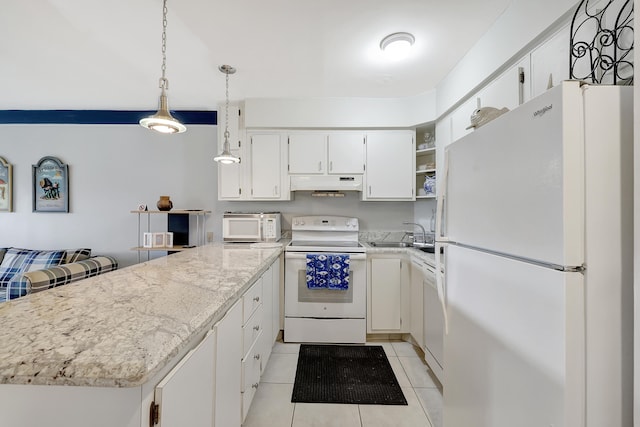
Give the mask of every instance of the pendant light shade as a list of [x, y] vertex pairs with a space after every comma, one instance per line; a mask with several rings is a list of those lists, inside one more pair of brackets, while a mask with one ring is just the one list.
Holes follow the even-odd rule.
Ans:
[[229, 139], [230, 135], [228, 127], [229, 91], [229, 75], [235, 73], [236, 69], [229, 65], [219, 65], [219, 70], [226, 75], [226, 90], [225, 95], [226, 99], [225, 106], [225, 126], [223, 147], [223, 151], [218, 156], [214, 157], [214, 161], [224, 164], [231, 164], [240, 162], [239, 158], [231, 154]]
[[168, 106], [168, 98], [166, 92], [168, 89], [168, 80], [165, 76], [166, 66], [166, 38], [167, 16], [167, 0], [163, 0], [163, 21], [162, 44], [162, 59], [161, 76], [159, 86], [161, 89], [158, 111], [153, 115], [142, 119], [138, 122], [144, 127], [162, 133], [169, 134], [186, 132], [186, 127], [171, 115]]
[[186, 131], [186, 127], [171, 115], [168, 109], [168, 102], [166, 92], [163, 87], [162, 90], [159, 101], [159, 109], [154, 115], [141, 119], [139, 123], [144, 127], [162, 133], [172, 134], [173, 133], [181, 133]]

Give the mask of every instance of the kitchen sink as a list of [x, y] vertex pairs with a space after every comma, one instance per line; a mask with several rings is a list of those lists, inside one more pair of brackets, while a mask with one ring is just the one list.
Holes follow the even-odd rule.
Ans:
[[422, 246], [414, 246], [413, 244], [405, 242], [382, 242], [369, 242], [367, 243], [373, 247], [386, 248], [404, 248], [413, 247], [421, 251], [429, 253], [434, 253], [434, 245]]
[[413, 246], [409, 243], [403, 242], [368, 242], [371, 246], [375, 247], [392, 248], [400, 248], [409, 247]]

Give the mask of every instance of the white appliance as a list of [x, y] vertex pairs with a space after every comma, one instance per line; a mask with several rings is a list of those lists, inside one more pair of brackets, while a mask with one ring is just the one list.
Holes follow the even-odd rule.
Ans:
[[[346, 343], [366, 343], [366, 250], [358, 241], [359, 222], [357, 218], [334, 216], [303, 216], [292, 218], [292, 242], [285, 247], [285, 297], [284, 342]], [[348, 289], [309, 289], [307, 285], [307, 254], [337, 254], [350, 256]]]
[[249, 213], [236, 212], [225, 212], [223, 215], [223, 242], [275, 242], [281, 239], [281, 214], [277, 212]]
[[437, 282], [445, 308], [444, 375], [444, 426], [449, 427], [569, 427], [632, 426], [632, 319], [633, 315], [632, 272], [632, 172], [632, 87], [591, 86], [567, 81], [446, 147], [444, 181], [438, 204], [437, 254], [441, 246], [445, 248], [444, 282]]

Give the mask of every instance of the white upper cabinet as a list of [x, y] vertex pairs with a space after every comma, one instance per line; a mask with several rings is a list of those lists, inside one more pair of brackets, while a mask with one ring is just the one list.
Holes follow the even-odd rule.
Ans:
[[366, 162], [365, 185], [362, 195], [362, 200], [415, 200], [415, 131], [372, 131], [367, 133], [366, 146]]
[[250, 195], [252, 200], [290, 200], [290, 195], [288, 186], [285, 187], [286, 180], [284, 178], [286, 171], [283, 167], [286, 163], [286, 151], [283, 146], [283, 137], [281, 133], [277, 132], [266, 132], [262, 133], [249, 134], [250, 168], [249, 175], [250, 173], [251, 190]]
[[550, 88], [569, 78], [569, 29], [566, 27], [559, 33], [531, 52], [531, 85], [532, 97], [538, 96]]
[[[220, 200], [240, 200], [242, 197], [242, 171], [240, 163], [235, 163], [231, 164], [218, 164], [218, 195]], [[238, 150], [232, 150], [232, 154], [233, 154], [243, 159]]]
[[[243, 164], [233, 163], [235, 164], [218, 164], [218, 196], [219, 200], [240, 200], [247, 196], [242, 190], [244, 184], [243, 179]], [[229, 118], [228, 122], [229, 138], [231, 153], [240, 158], [242, 163], [244, 155], [242, 148], [246, 139], [246, 133], [244, 128], [242, 112], [243, 104], [235, 103], [229, 105]], [[223, 149], [225, 127], [226, 123], [225, 107], [223, 104], [218, 107], [218, 150], [215, 155], [220, 153]]]
[[311, 132], [289, 134], [288, 140], [289, 162], [289, 174], [313, 175], [318, 174], [349, 175], [360, 174], [364, 173], [364, 145], [365, 137], [363, 132]]
[[362, 174], [364, 170], [365, 137], [363, 133], [356, 132], [352, 133], [339, 133], [333, 133], [328, 136], [328, 174]]
[[289, 167], [289, 174], [324, 174], [327, 170], [327, 133], [305, 133], [288, 135]]

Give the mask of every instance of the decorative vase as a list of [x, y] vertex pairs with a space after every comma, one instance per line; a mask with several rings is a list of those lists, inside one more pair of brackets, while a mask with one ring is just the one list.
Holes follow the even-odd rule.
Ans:
[[160, 211], [168, 211], [172, 209], [173, 208], [173, 204], [171, 200], [170, 201], [170, 196], [160, 196], [160, 198], [158, 202], [157, 201], [157, 206]]
[[428, 195], [435, 195], [436, 191], [436, 181], [435, 176], [426, 176], [425, 178], [424, 187], [425, 193]]

